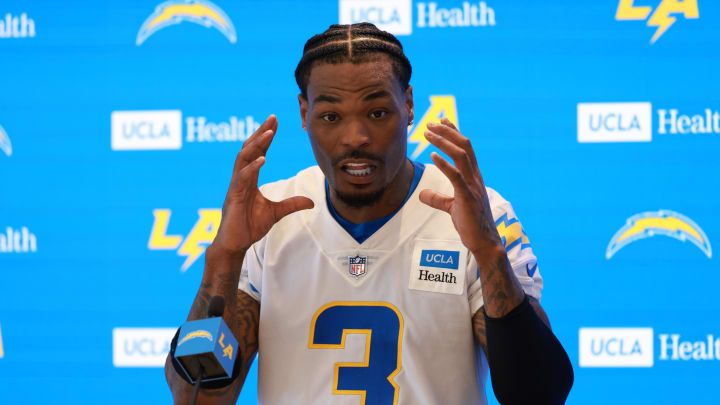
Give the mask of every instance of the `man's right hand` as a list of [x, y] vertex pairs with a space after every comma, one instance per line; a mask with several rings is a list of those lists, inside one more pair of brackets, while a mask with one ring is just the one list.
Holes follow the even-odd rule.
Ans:
[[257, 182], [260, 168], [265, 163], [265, 155], [277, 130], [277, 118], [272, 114], [243, 145], [242, 149], [237, 155], [229, 188], [223, 206], [221, 223], [212, 247], [230, 255], [243, 254], [254, 243], [267, 234], [274, 224], [287, 215], [300, 210], [314, 208], [314, 202], [307, 197], [297, 196], [277, 202], [271, 201], [264, 197], [258, 188]]
[[[224, 297], [226, 304], [224, 319], [238, 341], [238, 357], [242, 359], [240, 375], [232, 384], [224, 388], [201, 390], [197, 404], [232, 404], [236, 402], [248, 371], [258, 348], [259, 302], [238, 288], [241, 267], [245, 253], [250, 246], [267, 234], [274, 224], [288, 214], [304, 209], [310, 209], [315, 205], [309, 198], [298, 196], [275, 202], [269, 200], [262, 195], [257, 186], [259, 171], [265, 160], [265, 155], [277, 129], [277, 118], [272, 114], [244, 144], [236, 159], [230, 184], [223, 207], [221, 224], [214, 241], [206, 250], [205, 267], [201, 284], [187, 319], [192, 320], [206, 318], [210, 297], [217, 295]], [[189, 404], [193, 387], [177, 374], [172, 364], [172, 359], [168, 356], [165, 367], [166, 377], [176, 404]]]

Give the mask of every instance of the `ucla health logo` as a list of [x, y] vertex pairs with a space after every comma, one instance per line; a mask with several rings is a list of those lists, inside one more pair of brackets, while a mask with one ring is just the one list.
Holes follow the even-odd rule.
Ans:
[[372, 23], [382, 30], [390, 32], [396, 35], [410, 35], [412, 31], [412, 0], [339, 0], [339, 20], [340, 24], [352, 24], [362, 22], [368, 22]]
[[28, 18], [27, 13], [21, 13], [20, 16], [15, 16], [7, 12], [4, 19], [0, 19], [0, 38], [31, 38], [36, 36], [34, 19]]
[[[111, 144], [112, 150], [120, 151], [131, 150], [176, 150], [182, 148], [182, 123], [183, 119], [181, 110], [141, 110], [137, 111], [114, 111], [111, 115]], [[185, 118], [186, 130], [185, 141], [189, 143], [234, 142], [242, 142], [249, 138], [260, 125], [253, 117], [248, 115], [243, 118], [231, 116], [226, 121], [216, 122], [209, 121], [205, 116], [190, 116]]]
[[612, 238], [606, 250], [606, 258], [609, 259], [622, 248], [636, 241], [660, 235], [670, 237], [682, 241], [689, 241], [700, 249], [708, 258], [712, 257], [711, 243], [701, 228], [689, 218], [679, 213], [668, 210], [642, 212], [627, 219], [626, 223]]
[[579, 361], [580, 367], [652, 367], [654, 362], [653, 333], [653, 328], [579, 328]]
[[[650, 102], [603, 102], [599, 103], [577, 103], [577, 138], [580, 143], [618, 142], [650, 142], [652, 138], [652, 106]], [[657, 135], [687, 135], [720, 134], [720, 111], [708, 107], [701, 111], [690, 112], [682, 111], [676, 108], [658, 108], [657, 113]]]
[[[676, 15], [681, 15], [686, 19], [699, 19], [699, 13], [697, 0], [660, 0], [659, 5], [657, 0], [645, 0], [641, 1], [631, 0], [620, 0], [616, 13], [616, 20], [620, 21], [627, 20], [639, 20], [643, 21], [647, 19], [647, 26], [657, 28], [649, 43], [654, 44], [677, 20]], [[653, 7], [647, 3], [654, 3], [658, 5], [653, 11]]]
[[12, 147], [11, 142], [9, 137], [2, 126], [0, 126], [0, 150], [2, 150], [9, 158], [12, 154]]
[[651, 103], [647, 102], [627, 102], [623, 103], [577, 103], [577, 134], [578, 142], [583, 143], [606, 142], [648, 142], [652, 140]]
[[[350, 24], [362, 22], [371, 22], [381, 29], [397, 35], [411, 35], [413, 23], [412, 6], [412, 0], [339, 0], [339, 24]], [[466, 1], [460, 2], [454, 1], [440, 2], [431, 1], [415, 3], [417, 17], [415, 24], [418, 28], [472, 27], [495, 26], [495, 11], [484, 1], [474, 2]]]
[[14, 229], [8, 225], [4, 232], [0, 232], [0, 254], [5, 253], [33, 253], [37, 252], [37, 238], [27, 227], [23, 226], [19, 229]]
[[[456, 251], [429, 249], [423, 249], [421, 251], [416, 282], [435, 284], [443, 285], [446, 284], [451, 286], [443, 289], [457, 290], [459, 276], [462, 280], [463, 276], [453, 274], [459, 269], [460, 256], [460, 252]], [[451, 270], [447, 272], [443, 270]]]
[[183, 114], [178, 110], [156, 110], [154, 111], [114, 111], [111, 115], [111, 144], [112, 150], [176, 150], [181, 148], [182, 144], [181, 123]]
[[163, 367], [165, 363], [173, 337], [177, 330], [176, 328], [114, 328], [112, 332], [113, 348], [113, 363], [114, 367]]
[[137, 34], [136, 43], [139, 46], [148, 38], [155, 33], [167, 27], [178, 24], [185, 21], [201, 25], [210, 28], [214, 28], [221, 32], [231, 43], [235, 43], [237, 39], [234, 25], [228, 16], [217, 5], [205, 0], [172, 0], [163, 3], [156, 7], [155, 12], [146, 19]]
[[446, 269], [457, 270], [459, 265], [459, 251], [431, 250], [422, 250], [421, 255], [420, 266], [441, 268]]
[[[653, 367], [655, 355], [654, 350], [654, 329], [649, 327], [581, 327], [579, 331], [579, 361], [580, 367]], [[658, 333], [659, 351], [657, 359], [662, 362], [681, 361], [720, 361], [720, 338], [711, 333], [701, 336], [695, 336], [695, 339], [684, 339], [680, 333]]]

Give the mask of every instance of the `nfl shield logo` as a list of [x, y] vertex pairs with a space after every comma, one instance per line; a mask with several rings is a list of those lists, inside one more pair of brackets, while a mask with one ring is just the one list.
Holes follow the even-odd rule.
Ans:
[[367, 257], [361, 257], [358, 255], [354, 257], [348, 257], [348, 270], [350, 274], [358, 278], [366, 274], [366, 269]]

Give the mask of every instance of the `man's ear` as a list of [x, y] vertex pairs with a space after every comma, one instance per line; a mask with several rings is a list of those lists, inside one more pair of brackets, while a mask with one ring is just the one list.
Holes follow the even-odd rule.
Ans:
[[306, 126], [306, 116], [308, 109], [308, 103], [305, 97], [301, 94], [299, 94], [298, 97], [299, 106], [302, 123], [302, 128], [306, 131], [307, 131]]
[[414, 122], [414, 104], [413, 99], [412, 86], [408, 86], [408, 87], [405, 92], [406, 105], [408, 112], [408, 124], [409, 126], [413, 124]]

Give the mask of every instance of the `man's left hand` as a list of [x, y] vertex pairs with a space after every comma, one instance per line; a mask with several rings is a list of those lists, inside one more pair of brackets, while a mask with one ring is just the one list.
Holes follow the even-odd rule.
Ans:
[[426, 189], [421, 191], [419, 197], [422, 202], [432, 207], [449, 213], [462, 242], [476, 257], [496, 253], [501, 250], [504, 255], [504, 247], [496, 229], [484, 183], [470, 140], [459, 132], [455, 126], [447, 118], [443, 118], [440, 124], [430, 122], [425, 133], [426, 139], [432, 144], [452, 158], [456, 166], [452, 165], [437, 153], [433, 152], [430, 157], [437, 167], [447, 176], [454, 188], [454, 196], [448, 196], [433, 190]]
[[524, 294], [519, 282], [510, 268], [508, 258], [503, 244], [496, 229], [486, 189], [469, 139], [460, 134], [456, 127], [444, 117], [440, 124], [430, 123], [424, 135], [428, 141], [453, 159], [455, 167], [434, 151], [431, 155], [431, 159], [450, 181], [454, 189], [454, 196], [449, 196], [430, 189], [422, 190], [419, 197], [422, 202], [432, 207], [449, 213], [462, 242], [474, 256], [480, 271], [485, 312], [492, 317], [500, 317], [506, 314], [523, 300]]

